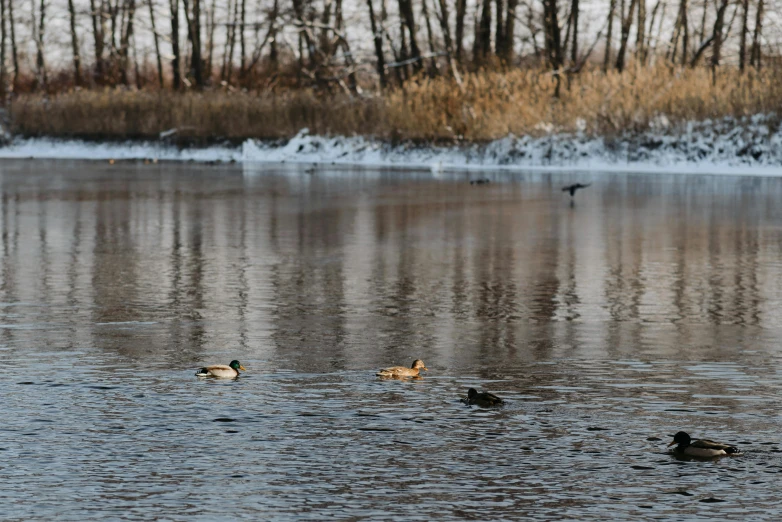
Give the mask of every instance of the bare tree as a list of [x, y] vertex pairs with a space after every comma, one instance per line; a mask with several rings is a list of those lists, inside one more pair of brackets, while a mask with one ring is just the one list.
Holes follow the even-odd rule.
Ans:
[[721, 4], [719, 5], [714, 25], [713, 34], [712, 53], [711, 64], [713, 83], [716, 83], [716, 70], [720, 63], [721, 55], [721, 50], [723, 42], [724, 16], [730, 0], [721, 0]]
[[761, 56], [760, 39], [762, 32], [762, 27], [764, 11], [764, 0], [758, 0], [758, 4], [756, 12], [756, 17], [753, 35], [753, 41], [750, 55], [750, 65], [757, 68], [759, 70], [761, 67]]
[[37, 24], [36, 23], [36, 17], [35, 0], [31, 1], [31, 18], [33, 30], [33, 36], [36, 46], [36, 82], [37, 86], [46, 90], [48, 83], [44, 55], [44, 50], [43, 41], [45, 30], [45, 25], [46, 5], [45, 0], [40, 0], [40, 5]]
[[376, 66], [381, 88], [385, 88], [386, 84], [385, 67], [384, 57], [383, 53], [382, 34], [380, 30], [378, 30], [372, 0], [367, 0], [371, 28], [373, 36], [376, 58]]
[[491, 0], [483, 0], [480, 21], [477, 27], [476, 38], [474, 49], [476, 50], [473, 57], [474, 61], [479, 63], [486, 59], [491, 54], [491, 15], [492, 11], [491, 4]]
[[504, 33], [505, 27], [504, 23], [505, 5], [504, 0], [495, 0], [495, 43], [494, 50], [496, 56], [500, 57], [503, 53], [505, 35]]
[[123, 4], [121, 22], [122, 26], [120, 30], [120, 46], [118, 52], [120, 72], [120, 80], [123, 85], [129, 85], [129, 77], [128, 73], [130, 48], [130, 42], [133, 36], [135, 12], [135, 0], [124, 0]]
[[427, 40], [431, 57], [430, 62], [429, 73], [433, 75], [437, 73], [437, 64], [436, 51], [434, 41], [434, 37], [429, 13], [427, 0], [421, 0], [422, 9], [421, 13], [424, 19], [427, 32]]
[[621, 32], [621, 37], [619, 50], [617, 55], [616, 68], [620, 73], [624, 70], [625, 62], [625, 56], [627, 48], [627, 44], [632, 23], [635, 7], [638, 1], [639, 0], [631, 0], [628, 12], [622, 23]]
[[192, 46], [191, 61], [191, 68], [196, 86], [202, 89], [204, 85], [201, 40], [201, 11], [200, 4], [201, 0], [193, 0], [193, 12], [190, 24], [191, 28], [191, 42]]
[[464, 24], [466, 13], [466, 0], [456, 0], [456, 11], [455, 34], [455, 40], [454, 44], [456, 57], [456, 61], [461, 61], [463, 53]]
[[446, 49], [449, 67], [454, 78], [458, 85], [462, 85], [461, 77], [458, 68], [451, 35], [450, 28], [448, 24], [449, 16], [448, 6], [446, 0], [438, 0], [439, 8], [439, 13], [438, 18], [441, 28]]
[[645, 52], [644, 48], [646, 24], [646, 0], [638, 0], [638, 19], [636, 37], [636, 55], [639, 61], [643, 64], [645, 61]]
[[611, 58], [612, 39], [613, 27], [613, 23], [615, 16], [616, 0], [610, 0], [609, 10], [607, 24], [607, 30], [605, 50], [603, 65], [603, 72], [607, 72]]
[[101, 2], [100, 11], [95, 4], [95, 0], [90, 0], [90, 10], [93, 32], [94, 42], [95, 66], [94, 64], [96, 78], [102, 79], [104, 72], [103, 54], [104, 48], [104, 39], [102, 19], [102, 11], [103, 3]]
[[500, 54], [506, 64], [510, 64], [513, 58], [515, 34], [516, 14], [518, 0], [507, 0], [507, 10], [505, 20], [505, 27], [503, 37], [503, 47]]
[[741, 0], [742, 14], [739, 47], [739, 71], [744, 73], [746, 58], [746, 43], [748, 31], [749, 0]]
[[543, 0], [543, 22], [545, 42], [545, 47], [548, 61], [551, 67], [554, 71], [554, 77], [556, 82], [555, 93], [555, 97], [559, 97], [561, 81], [561, 69], [564, 63], [562, 48], [560, 28], [558, 18], [558, 10], [556, 0]]
[[571, 62], [574, 67], [578, 62], [578, 34], [579, 12], [579, 0], [572, 0], [571, 3], [572, 36], [571, 53]]
[[163, 68], [159, 42], [159, 36], [156, 27], [155, 11], [154, 9], [153, 0], [148, 0], [148, 4], [150, 16], [151, 28], [153, 36], [154, 45], [156, 57], [157, 72], [159, 85], [160, 89], [164, 88]]
[[15, 21], [13, 7], [14, 0], [8, 0], [9, 16], [9, 24], [12, 54], [12, 59], [14, 71], [12, 87], [15, 91], [18, 84], [19, 72], [18, 49], [15, 34]]
[[421, 62], [421, 55], [416, 36], [416, 27], [412, 5], [412, 0], [398, 0], [399, 8], [404, 24], [407, 28], [409, 34], [411, 59], [414, 60], [413, 65], [414, 70], [419, 71], [424, 66]]
[[81, 86], [81, 75], [80, 58], [78, 40], [76, 29], [76, 15], [73, 0], [68, 0], [68, 7], [70, 19], [70, 27], [71, 37], [72, 53], [74, 69], [74, 81], [76, 86]]
[[[246, 13], [246, 0], [241, 0], [241, 19], [239, 29], [240, 33], [240, 69], [239, 76], [242, 81], [244, 79], [246, 72], [246, 44], [245, 35]], [[193, 0], [197, 2], [200, 0]]]
[[179, 0], [169, 0], [171, 16], [171, 30], [172, 60], [173, 88], [174, 90], [178, 90], [182, 87], [181, 72], [181, 68], [179, 38]]
[[6, 57], [6, 42], [7, 38], [6, 29], [6, 11], [5, 13], [6, 0], [0, 0], [0, 23], [2, 24], [0, 27], [0, 95], [2, 95], [2, 102], [4, 106], [7, 92], [7, 80]]

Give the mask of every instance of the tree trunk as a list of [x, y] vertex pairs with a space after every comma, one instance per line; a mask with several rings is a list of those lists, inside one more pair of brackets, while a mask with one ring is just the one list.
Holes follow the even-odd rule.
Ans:
[[491, 0], [483, 0], [482, 10], [478, 29], [477, 42], [477, 55], [473, 58], [477, 63], [481, 63], [491, 54]]
[[616, 68], [620, 73], [624, 70], [626, 49], [636, 4], [638, 0], [631, 0], [628, 13], [626, 17], [622, 22], [620, 47], [617, 55]]
[[100, 20], [102, 13], [97, 10], [95, 4], [95, 0], [90, 0], [90, 9], [94, 40], [95, 68], [95, 77], [98, 79], [102, 79], [104, 71], [103, 68], [103, 60], [104, 38], [101, 30], [102, 26]]
[[205, 76], [205, 81], [210, 81], [213, 73], [214, 40], [214, 34], [216, 25], [215, 21], [216, 5], [216, 0], [212, 0], [207, 13], [207, 30], [208, 34], [207, 53]]
[[377, 63], [376, 64], [376, 68], [379, 79], [381, 89], [385, 88], [387, 84], [385, 73], [385, 66], [382, 39], [382, 35], [377, 27], [372, 0], [367, 0], [367, 3], [369, 11], [370, 23], [372, 32]]
[[15, 34], [15, 21], [13, 11], [13, 0], [8, 0], [9, 16], [9, 25], [11, 42], [12, 52], [12, 59], [14, 71], [12, 89], [15, 91], [17, 87], [19, 74], [18, 50], [17, 49]]
[[646, 53], [644, 48], [646, 25], [646, 0], [638, 0], [638, 20], [636, 40], [636, 55], [641, 64], [645, 64], [645, 59]]
[[613, 31], [613, 23], [615, 16], [616, 0], [610, 0], [609, 13], [608, 12], [607, 30], [605, 50], [603, 65], [603, 73], [607, 72], [611, 58], [612, 35]]
[[572, 35], [571, 56], [571, 60], [573, 67], [578, 63], [578, 33], [579, 11], [579, 0], [572, 0], [571, 3]]
[[652, 36], [654, 29], [655, 22], [657, 18], [657, 14], [659, 9], [661, 5], [661, 0], [657, 0], [651, 14], [651, 18], [648, 27], [648, 31], [646, 35], [646, 40], [644, 45], [645, 51], [645, 57], [647, 58], [651, 51], [652, 41]]
[[202, 51], [201, 46], [201, 11], [200, 4], [201, 0], [193, 0], [193, 12], [191, 22], [191, 39], [192, 45], [191, 66], [196, 86], [200, 89], [204, 87]]
[[130, 50], [130, 42], [133, 35], [134, 26], [133, 25], [135, 13], [135, 0], [125, 0], [123, 8], [123, 12], [127, 13], [127, 17], [121, 30], [119, 55], [120, 59], [120, 69], [121, 83], [126, 86], [129, 85], [128, 67], [130, 66], [129, 58]]
[[0, 28], [0, 94], [2, 97], [2, 105], [5, 106], [6, 96], [8, 91], [7, 86], [6, 51], [6, 42], [7, 38], [6, 27], [6, 19], [5, 4], [6, 0], [0, 0], [0, 22], [2, 25]]
[[505, 29], [503, 16], [505, 13], [505, 9], [504, 0], [495, 0], [495, 14], [496, 18], [495, 23], [495, 44], [494, 51], [496, 56], [500, 58], [503, 54], [504, 42], [505, 39], [504, 30]]
[[687, 64], [688, 56], [689, 33], [687, 13], [689, 8], [687, 4], [687, 0], [681, 0], [681, 14], [682, 36], [682, 47], [681, 62], [680, 62], [683, 66]]
[[505, 27], [503, 35], [503, 40], [502, 59], [508, 66], [513, 61], [514, 51], [515, 30], [516, 20], [516, 13], [518, 2], [518, 0], [507, 0], [507, 10], [505, 20]]
[[[44, 56], [44, 51], [43, 44], [45, 29], [45, 25], [46, 5], [45, 0], [41, 0], [37, 32], [35, 36], [36, 48], [36, 63], [37, 83], [46, 91], [48, 82]], [[32, 18], [33, 26], [35, 26], [35, 9], [34, 0], [33, 1], [32, 10]]]
[[239, 77], [243, 81], [246, 73], [246, 44], [245, 35], [246, 13], [246, 0], [241, 0], [241, 7], [240, 36], [240, 70]]
[[722, 1], [718, 9], [713, 31], [712, 55], [711, 62], [713, 84], [716, 84], [716, 70], [719, 65], [721, 56], [721, 49], [723, 41], [724, 16], [730, 0], [722, 0]]
[[440, 11], [439, 20], [448, 58], [449, 67], [458, 85], [461, 86], [462, 82], [458, 69], [451, 36], [450, 28], [448, 24], [449, 14], [446, 0], [438, 0]]
[[414, 59], [413, 67], [416, 72], [422, 69], [423, 65], [420, 59], [421, 55], [415, 35], [416, 31], [413, 9], [411, 0], [398, 0], [400, 13], [408, 30], [410, 41], [410, 57]]
[[[276, 21], [279, 13], [278, 0], [274, 0], [272, 12], [270, 16], [270, 49], [269, 60], [273, 69], [276, 70], [278, 63], [278, 57], [277, 36]], [[382, 34], [381, 36], [381, 48], [382, 46]]]
[[433, 75], [437, 72], [437, 59], [435, 55], [436, 51], [434, 43], [434, 38], [427, 4], [427, 0], [421, 0], [422, 6], [422, 15], [424, 18], [427, 31], [427, 37], [430, 54], [432, 55], [430, 62], [429, 73]]
[[157, 72], [159, 83], [161, 90], [164, 86], [163, 71], [162, 60], [159, 43], [159, 36], [156, 29], [155, 15], [154, 11], [153, 0], [148, 0], [148, 3], [150, 15], [151, 27], [153, 35], [154, 44], [156, 56]]
[[764, 0], [758, 0], [758, 5], [757, 7], [755, 25], [753, 35], [753, 41], [750, 56], [750, 65], [757, 68], [759, 70], [761, 67], [761, 54], [760, 39], [762, 32], [762, 26], [764, 11]]
[[78, 40], [76, 29], [76, 15], [73, 0], [68, 0], [68, 7], [70, 18], [70, 28], [71, 36], [72, 54], [74, 69], [74, 82], [77, 87], [81, 85], [81, 75], [80, 58]]
[[173, 85], [173, 90], [180, 90], [182, 85], [181, 76], [181, 67], [179, 41], [179, 0], [169, 0], [171, 15], [171, 27], [172, 63]]
[[[456, 10], [455, 33], [454, 51], [455, 51], [457, 61], [461, 61], [464, 50], [464, 45], [463, 41], [464, 37], [464, 25], [466, 14], [466, 10], [467, 0], [456, 0]], [[446, 22], [447, 24], [447, 17]]]
[[[236, 31], [239, 12], [239, 1], [235, 0], [233, 6], [233, 22], [231, 25], [230, 36], [228, 42], [228, 53], [225, 60], [226, 68], [224, 76], [225, 81], [230, 83], [233, 70], [233, 59], [236, 40]], [[308, 44], [308, 49], [311, 49], [309, 37], [306, 40]], [[299, 19], [303, 22], [303, 18]], [[303, 55], [302, 57], [302, 64], [303, 62]]]
[[746, 43], [748, 31], [748, 20], [749, 0], [741, 0], [742, 8], [742, 21], [740, 34], [739, 51], [739, 68], [740, 72], [744, 72], [746, 59]]
[[548, 61], [551, 67], [555, 72], [554, 76], [556, 84], [554, 97], [559, 97], [561, 81], [561, 68], [564, 63], [564, 59], [562, 51], [560, 27], [558, 20], [558, 10], [556, 0], [543, 0], [543, 22], [545, 41], [545, 45]]

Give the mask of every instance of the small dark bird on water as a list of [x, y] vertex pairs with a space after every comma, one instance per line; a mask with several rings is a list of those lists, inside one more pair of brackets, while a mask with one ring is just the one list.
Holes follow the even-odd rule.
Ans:
[[571, 185], [563, 187], [561, 191], [569, 191], [572, 198], [574, 196], [577, 190], [591, 186], [591, 183], [586, 184], [576, 183]]
[[482, 178], [478, 179], [470, 180], [470, 184], [473, 185], [478, 185], [487, 184], [491, 181], [487, 178]]
[[466, 400], [465, 398], [460, 400], [467, 405], [477, 405], [483, 407], [499, 406], [504, 404], [503, 399], [489, 392], [479, 392], [473, 388], [469, 388]]

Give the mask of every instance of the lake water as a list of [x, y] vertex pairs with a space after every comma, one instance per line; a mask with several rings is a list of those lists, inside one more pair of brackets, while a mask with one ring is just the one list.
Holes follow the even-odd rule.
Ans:
[[[11, 520], [289, 520], [330, 520], [693, 519], [778, 520], [782, 461], [779, 402], [782, 391], [782, 179], [691, 175], [489, 173], [490, 185], [469, 185], [470, 175], [326, 167], [307, 174], [303, 167], [26, 161], [0, 163], [0, 354], [4, 376], [0, 391], [0, 518]], [[739, 445], [744, 455], [710, 462], [681, 461], [666, 452], [669, 435], [679, 430]], [[378, 367], [410, 364], [417, 357], [430, 368], [423, 379], [387, 382], [373, 376]], [[207, 363], [226, 363], [238, 358], [248, 370], [238, 380], [196, 379], [194, 370]], [[470, 387], [491, 391], [508, 400], [504, 408], [485, 410], [458, 402]], [[560, 187], [576, 181], [593, 183], [571, 199]]]

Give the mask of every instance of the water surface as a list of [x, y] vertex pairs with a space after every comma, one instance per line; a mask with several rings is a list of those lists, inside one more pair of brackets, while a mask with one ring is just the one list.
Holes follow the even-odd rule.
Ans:
[[[0, 352], [5, 378], [0, 390], [0, 501], [5, 519], [478, 520], [542, 519], [778, 519], [782, 368], [782, 180], [774, 178], [609, 174], [488, 173], [489, 185], [469, 185], [471, 175], [323, 167], [310, 174], [297, 167], [30, 161], [0, 164]], [[745, 455], [711, 462], [680, 461], [665, 452], [669, 434], [679, 430], [740, 445]], [[411, 362], [423, 358], [430, 370], [424, 379], [382, 382], [373, 375], [378, 367]], [[249, 371], [236, 381], [199, 380], [192, 374], [200, 365], [239, 359]], [[470, 386], [492, 391], [509, 401], [503, 409], [485, 410], [458, 402]], [[593, 183], [571, 199], [560, 187], [574, 181]]]

